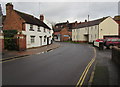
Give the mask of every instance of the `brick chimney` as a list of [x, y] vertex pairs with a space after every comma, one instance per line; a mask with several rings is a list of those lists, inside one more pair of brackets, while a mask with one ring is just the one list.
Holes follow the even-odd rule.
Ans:
[[10, 15], [13, 10], [13, 6], [12, 3], [7, 3], [6, 6], [6, 16]]
[[44, 19], [44, 15], [41, 14], [40, 17], [40, 21], [42, 21], [43, 23]]

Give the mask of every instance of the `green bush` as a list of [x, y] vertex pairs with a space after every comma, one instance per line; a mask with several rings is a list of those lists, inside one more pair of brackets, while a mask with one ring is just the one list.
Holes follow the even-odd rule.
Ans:
[[12, 50], [17, 50], [18, 47], [16, 43], [16, 39], [14, 37], [17, 33], [19, 31], [15, 30], [3, 30], [4, 34], [4, 38], [5, 36], [4, 41], [5, 49]]

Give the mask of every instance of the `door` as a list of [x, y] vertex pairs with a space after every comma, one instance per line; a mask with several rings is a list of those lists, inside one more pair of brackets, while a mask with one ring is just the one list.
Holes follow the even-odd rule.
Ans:
[[40, 46], [42, 46], [42, 36], [40, 36]]
[[47, 45], [49, 45], [49, 37], [47, 37]]

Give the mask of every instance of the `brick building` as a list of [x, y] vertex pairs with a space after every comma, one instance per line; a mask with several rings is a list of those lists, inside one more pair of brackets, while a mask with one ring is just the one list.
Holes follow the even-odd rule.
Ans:
[[70, 24], [68, 20], [67, 22], [59, 23], [58, 23], [53, 27], [54, 35], [54, 40], [57, 41], [66, 41], [71, 40], [72, 36], [72, 29], [76, 26], [78, 25], [76, 24], [80, 24], [76, 22], [78, 21], [71, 23]]
[[119, 15], [117, 17], [116, 15], [113, 19], [119, 24], [119, 37], [120, 35], [120, 15]]
[[3, 23], [3, 30], [17, 30], [18, 32], [19, 33], [15, 36], [17, 39], [17, 45], [19, 46], [19, 50], [23, 50], [27, 48], [37, 47], [45, 45], [51, 44], [52, 38], [52, 32], [51, 28], [50, 28], [43, 22], [44, 18], [44, 16], [42, 15], [40, 15], [40, 19], [37, 18], [31, 15], [15, 10], [14, 9], [13, 5], [11, 3], [7, 3], [6, 6], [6, 15], [5, 19]]

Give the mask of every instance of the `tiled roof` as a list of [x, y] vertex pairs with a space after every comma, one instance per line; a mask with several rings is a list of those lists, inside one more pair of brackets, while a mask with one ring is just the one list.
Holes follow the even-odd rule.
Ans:
[[120, 15], [116, 16], [114, 18], [115, 21], [120, 21]]
[[16, 10], [13, 10], [26, 21], [26, 23], [32, 24], [44, 27], [45, 28], [50, 29], [45, 23], [41, 21], [37, 18], [31, 15], [21, 12], [20, 12]]
[[97, 25], [101, 23], [101, 22], [107, 18], [109, 17], [104, 17], [96, 20], [95, 20], [87, 22], [84, 22], [78, 25], [76, 28], [81, 28], [91, 26]]
[[62, 23], [58, 23], [54, 26], [58, 26], [65, 25], [69, 22], [64, 22]]
[[59, 28], [57, 29], [53, 29], [54, 32], [59, 32], [64, 28]]

